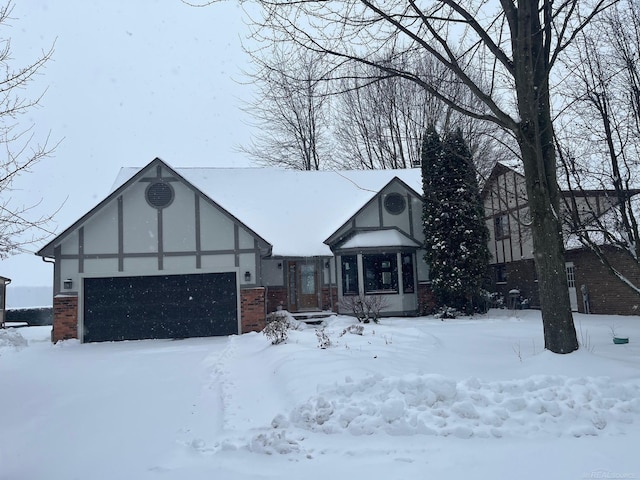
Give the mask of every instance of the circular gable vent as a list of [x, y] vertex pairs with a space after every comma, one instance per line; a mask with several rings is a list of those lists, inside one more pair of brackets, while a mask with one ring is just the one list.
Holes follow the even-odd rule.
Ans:
[[172, 187], [167, 182], [156, 182], [149, 185], [146, 190], [146, 201], [152, 206], [156, 208], [164, 208], [171, 204], [175, 195]]
[[395, 215], [399, 215], [405, 210], [406, 204], [405, 198], [401, 194], [395, 193], [390, 193], [385, 197], [384, 202], [384, 206], [388, 213]]

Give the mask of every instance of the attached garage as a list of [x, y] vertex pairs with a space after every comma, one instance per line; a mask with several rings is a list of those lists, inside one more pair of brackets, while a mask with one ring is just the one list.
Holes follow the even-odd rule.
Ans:
[[239, 333], [238, 310], [238, 286], [235, 272], [173, 275], [123, 276], [96, 278], [83, 278], [83, 305], [82, 338], [84, 342], [199, 337], [235, 334]]

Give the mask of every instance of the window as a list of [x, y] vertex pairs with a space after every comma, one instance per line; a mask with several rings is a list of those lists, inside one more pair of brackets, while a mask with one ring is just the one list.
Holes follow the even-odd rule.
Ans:
[[575, 268], [573, 263], [567, 263], [566, 266], [566, 271], [568, 287], [571, 288], [576, 288], [575, 273]]
[[504, 238], [510, 236], [509, 225], [509, 220], [507, 215], [503, 215], [495, 217], [495, 238], [498, 239]]
[[405, 210], [406, 206], [406, 202], [404, 197], [398, 193], [390, 193], [385, 197], [384, 202], [384, 206], [387, 212], [393, 215], [399, 215]]
[[410, 253], [405, 253], [401, 254], [402, 264], [403, 293], [415, 293], [414, 273], [413, 260], [413, 255]]
[[342, 286], [342, 295], [356, 295], [359, 293], [358, 288], [358, 280], [357, 255], [343, 255], [341, 258]]
[[495, 267], [495, 271], [496, 283], [507, 283], [506, 265], [502, 264], [500, 265], [496, 265]]
[[363, 255], [364, 272], [365, 282], [365, 293], [398, 293], [398, 274], [396, 254], [379, 254], [375, 255]]

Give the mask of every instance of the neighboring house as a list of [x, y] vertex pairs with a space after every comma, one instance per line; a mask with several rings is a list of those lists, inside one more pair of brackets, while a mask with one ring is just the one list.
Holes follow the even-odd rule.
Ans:
[[[491, 279], [494, 290], [502, 295], [509, 307], [526, 298], [532, 307], [539, 306], [538, 282], [533, 256], [533, 246], [524, 175], [516, 166], [498, 163], [485, 183], [482, 192], [487, 223], [490, 231]], [[567, 228], [564, 234], [566, 240], [566, 277], [572, 310], [582, 312], [616, 314], [640, 314], [640, 297], [635, 294], [618, 279], [608, 272], [594, 254], [586, 248], [577, 248], [571, 241], [571, 233]], [[612, 191], [602, 190], [582, 191], [575, 199], [576, 210], [568, 211], [563, 205], [561, 215], [566, 216], [578, 216], [586, 222], [591, 217], [600, 217], [612, 209], [617, 203]], [[636, 265], [629, 265], [620, 253], [615, 253], [611, 248], [613, 263], [629, 278], [640, 282], [640, 272]]]
[[4, 277], [0, 276], [0, 328], [4, 328], [6, 320], [6, 295], [7, 285], [11, 284], [11, 279]]
[[227, 335], [262, 329], [266, 313], [282, 307], [292, 312], [340, 311], [341, 298], [362, 295], [380, 295], [386, 303], [385, 315], [414, 315], [426, 309], [429, 299], [428, 268], [424, 261], [420, 169], [334, 172], [326, 171], [309, 172], [269, 169], [173, 168], [157, 158], [143, 168], [123, 168], [110, 195], [36, 254], [54, 261], [54, 315], [52, 340], [78, 338], [85, 342], [130, 339]]

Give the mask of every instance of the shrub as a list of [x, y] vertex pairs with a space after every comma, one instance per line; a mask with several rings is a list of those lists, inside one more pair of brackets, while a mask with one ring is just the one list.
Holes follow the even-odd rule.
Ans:
[[317, 329], [315, 333], [317, 337], [318, 341], [318, 347], [322, 349], [326, 349], [330, 347], [332, 343], [324, 328], [320, 329]]
[[343, 297], [340, 302], [341, 309], [351, 312], [361, 323], [368, 323], [371, 321], [378, 323], [381, 315], [381, 311], [389, 306], [383, 296], [375, 295], [358, 295], [356, 296], [351, 296]]
[[456, 309], [452, 307], [444, 306], [439, 309], [439, 311], [433, 316], [442, 320], [447, 319], [453, 319], [457, 318], [460, 314], [460, 312]]
[[280, 317], [267, 323], [265, 327], [262, 332], [269, 340], [270, 338], [272, 344], [275, 345], [285, 342], [287, 340], [288, 336], [289, 325], [286, 317]]
[[343, 336], [348, 333], [362, 336], [364, 331], [364, 327], [361, 325], [350, 325], [350, 326], [343, 330], [343, 331], [340, 336], [342, 337]]
[[287, 310], [280, 310], [275, 312], [268, 314], [266, 318], [266, 325], [262, 332], [266, 337], [270, 339], [272, 344], [276, 345], [284, 342], [288, 339], [288, 330], [301, 330], [303, 326], [302, 322], [297, 321]]

